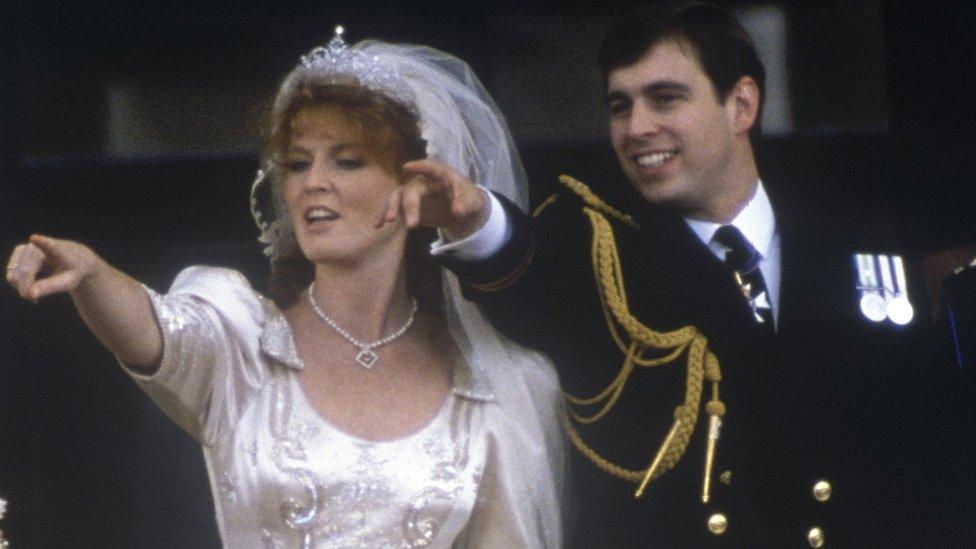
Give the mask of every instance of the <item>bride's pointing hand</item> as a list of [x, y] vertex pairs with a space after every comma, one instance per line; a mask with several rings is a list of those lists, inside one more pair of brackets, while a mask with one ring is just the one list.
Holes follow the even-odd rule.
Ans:
[[32, 235], [27, 243], [16, 246], [12, 252], [6, 268], [6, 279], [16, 289], [20, 296], [35, 303], [40, 299], [48, 295], [75, 290], [83, 280], [94, 272], [98, 257], [86, 246], [72, 241], [37, 235]]

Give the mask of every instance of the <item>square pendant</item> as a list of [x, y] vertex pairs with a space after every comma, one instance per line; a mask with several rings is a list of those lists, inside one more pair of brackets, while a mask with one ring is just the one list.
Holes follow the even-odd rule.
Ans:
[[367, 347], [362, 349], [357, 355], [355, 359], [361, 365], [366, 369], [370, 369], [377, 361], [378, 357], [371, 349]]

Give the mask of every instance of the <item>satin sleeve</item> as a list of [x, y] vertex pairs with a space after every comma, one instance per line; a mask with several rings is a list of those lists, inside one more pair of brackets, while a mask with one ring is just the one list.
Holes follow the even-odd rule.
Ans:
[[167, 294], [160, 294], [146, 287], [163, 337], [163, 353], [158, 369], [148, 376], [123, 364], [130, 376], [165, 413], [192, 436], [205, 445], [212, 444], [234, 427], [267, 376], [265, 361], [261, 359], [259, 341], [266, 316], [265, 299], [255, 292], [241, 273], [227, 269], [195, 266], [180, 271]]

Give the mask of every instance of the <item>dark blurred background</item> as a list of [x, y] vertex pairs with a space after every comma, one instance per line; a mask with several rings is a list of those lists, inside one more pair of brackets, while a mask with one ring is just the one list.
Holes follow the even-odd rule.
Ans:
[[[86, 241], [109, 260], [154, 288], [164, 290], [181, 267], [193, 263], [221, 264], [242, 270], [260, 288], [267, 273], [248, 211], [247, 194], [256, 163], [261, 121], [279, 80], [307, 50], [328, 40], [335, 24], [344, 24], [350, 41], [368, 37], [429, 44], [463, 57], [476, 69], [509, 119], [539, 201], [561, 173], [570, 173], [609, 194], [622, 180], [605, 136], [605, 114], [594, 54], [611, 19], [642, 2], [612, 0], [573, 7], [527, 1], [402, 2], [379, 0], [296, 2], [55, 2], [12, 0], [0, 4], [0, 245], [3, 255], [34, 231]], [[826, 0], [815, 2], [783, 1], [729, 1], [756, 38], [770, 72], [763, 138], [758, 144], [761, 174], [772, 193], [795, 208], [827, 212], [836, 223], [863, 228], [865, 246], [901, 243], [907, 254], [919, 257], [976, 243], [974, 170], [976, 166], [976, 37], [976, 5], [969, 2], [861, 1]], [[0, 526], [16, 547], [129, 547], [214, 546], [218, 542], [200, 449], [149, 403], [80, 323], [67, 298], [57, 297], [34, 306], [18, 300], [7, 286], [0, 288], [0, 494], [11, 506]]]

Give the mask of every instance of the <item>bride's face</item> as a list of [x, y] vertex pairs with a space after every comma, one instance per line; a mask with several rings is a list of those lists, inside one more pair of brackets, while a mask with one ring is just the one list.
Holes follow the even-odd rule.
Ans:
[[407, 231], [400, 221], [376, 228], [390, 194], [400, 183], [400, 177], [392, 171], [391, 162], [365, 140], [363, 130], [336, 106], [303, 108], [292, 119], [285, 164], [284, 197], [298, 243], [305, 257], [314, 263], [333, 263], [356, 264], [379, 261], [398, 261], [402, 256]]

